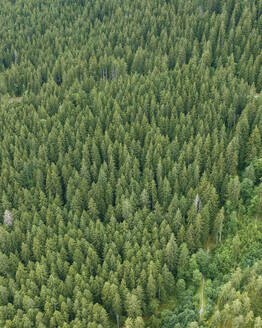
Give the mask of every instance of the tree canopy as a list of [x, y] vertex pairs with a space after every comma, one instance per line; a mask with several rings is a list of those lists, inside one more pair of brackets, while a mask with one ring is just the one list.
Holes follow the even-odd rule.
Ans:
[[[123, 0], [48, 0], [44, 1], [22, 0], [7, 0], [0, 4], [0, 219], [0, 326], [9, 328], [52, 327], [70, 328], [145, 327], [150, 315], [152, 327], [200, 327], [210, 322], [199, 322], [195, 297], [202, 273], [213, 282], [210, 293], [209, 316], [214, 327], [229, 323], [236, 327], [262, 327], [258, 308], [253, 304], [261, 294], [254, 295], [250, 286], [261, 282], [257, 269], [244, 269], [259, 260], [260, 223], [262, 211], [262, 0], [226, 0], [157, 0], [153, 1]], [[230, 299], [226, 291], [233, 286], [224, 278], [242, 265], [241, 271], [236, 271], [241, 281], [245, 281], [246, 272], [251, 272], [253, 278], [236, 287]], [[156, 315], [171, 297], [187, 305]], [[212, 262], [206, 252], [208, 243], [218, 250]], [[250, 241], [248, 253], [238, 253]], [[250, 222], [250, 233], [242, 227]], [[218, 312], [211, 312], [218, 301]], [[226, 284], [218, 294], [219, 285]], [[236, 315], [233, 325], [232, 312]]]

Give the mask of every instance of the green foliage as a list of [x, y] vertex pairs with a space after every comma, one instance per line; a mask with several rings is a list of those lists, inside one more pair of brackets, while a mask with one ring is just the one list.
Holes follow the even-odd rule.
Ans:
[[[96, 328], [118, 326], [141, 327], [145, 325], [143, 317], [153, 312], [152, 327], [197, 327], [199, 316], [197, 301], [192, 300], [201, 274], [208, 276], [216, 287], [210, 295], [206, 311], [210, 314], [217, 291], [216, 279], [223, 282], [223, 276], [239, 264], [243, 267], [254, 264], [261, 255], [261, 232], [259, 223], [261, 218], [262, 132], [261, 97], [253, 98], [262, 89], [261, 60], [261, 1], [182, 0], [170, 1], [129, 1], [72, 0], [23, 1], [5, 0], [0, 5], [0, 223], [0, 327], [64, 327]], [[172, 313], [157, 313], [161, 305], [175, 296], [182, 302]], [[205, 246], [210, 237], [217, 246], [215, 257], [207, 254]], [[247, 328], [251, 321], [259, 328], [260, 322], [249, 311], [243, 321]]]
[[239, 269], [232, 274], [231, 280], [222, 286], [218, 299], [218, 310], [211, 319], [211, 325], [218, 327], [226, 326], [251, 327], [259, 327], [261, 320], [261, 290], [262, 286], [261, 273], [261, 262], [259, 262], [254, 265], [252, 269], [248, 267], [248, 268], [242, 271]]

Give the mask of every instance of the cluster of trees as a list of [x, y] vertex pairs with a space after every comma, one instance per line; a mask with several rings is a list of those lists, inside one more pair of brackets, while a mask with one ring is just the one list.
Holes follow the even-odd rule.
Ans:
[[[0, 23], [0, 215], [3, 219], [0, 229], [0, 326], [9, 328], [52, 327], [100, 328], [112, 327], [141, 328], [145, 326], [143, 315], [154, 312], [170, 297], [178, 296], [184, 283], [199, 283], [200, 262], [194, 257], [210, 236], [216, 245], [222, 242], [230, 213], [245, 205], [262, 175], [262, 97], [254, 98], [254, 94], [262, 90], [262, 22], [261, 17], [262, 1], [211, 0], [207, 1], [160, 0], [152, 1], [48, 0], [44, 2], [7, 0], [0, 5], [1, 18]], [[184, 322], [185, 327], [192, 321], [191, 327], [197, 326], [198, 316], [193, 304], [188, 304], [189, 319]], [[259, 220], [262, 201], [259, 192], [250, 207]], [[179, 323], [180, 309], [169, 318], [162, 318], [166, 326]], [[161, 324], [156, 318], [155, 328]], [[239, 176], [245, 168], [245, 177]]]
[[227, 327], [231, 326], [236, 328], [245, 327], [259, 328], [262, 327], [261, 311], [262, 297], [262, 271], [261, 260], [251, 268], [247, 268], [243, 271], [238, 268], [234, 273], [229, 281], [222, 287], [218, 297], [218, 308], [215, 312], [212, 318], [212, 327]]
[[[262, 298], [261, 289], [261, 264], [262, 252], [261, 248], [262, 234], [261, 208], [262, 194], [262, 182], [254, 188], [247, 188], [246, 182], [249, 166], [243, 173], [240, 192], [242, 196], [239, 201], [238, 212], [234, 211], [229, 215], [225, 224], [226, 236], [222, 243], [216, 245], [214, 241], [208, 240], [206, 249], [200, 249], [190, 257], [188, 270], [188, 274], [185, 279], [178, 279], [176, 283], [176, 303], [160, 313], [152, 315], [149, 327], [180, 328], [200, 328], [207, 327], [212, 328], [245, 327], [256, 328], [261, 327], [261, 318], [262, 314], [261, 307]], [[258, 165], [260, 161], [254, 161], [254, 167]], [[200, 318], [200, 308], [203, 312]], [[245, 198], [248, 191], [249, 197]]]

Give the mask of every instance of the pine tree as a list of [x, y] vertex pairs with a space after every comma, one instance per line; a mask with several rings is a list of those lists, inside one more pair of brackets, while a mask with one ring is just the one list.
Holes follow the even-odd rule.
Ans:
[[235, 178], [231, 178], [228, 184], [227, 191], [228, 196], [228, 200], [229, 200], [233, 209], [236, 209], [238, 205], [238, 202], [240, 194], [240, 186], [239, 177], [237, 176], [233, 177]]
[[250, 163], [251, 160], [258, 157], [261, 153], [261, 138], [259, 130], [257, 127], [255, 127], [250, 136], [247, 143], [247, 148], [246, 159], [247, 163]]
[[185, 276], [186, 276], [189, 263], [189, 252], [186, 243], [184, 243], [180, 246], [179, 250], [178, 267], [178, 274], [177, 272], [178, 278], [185, 278]]
[[133, 294], [129, 294], [127, 295], [126, 304], [126, 310], [129, 317], [134, 319], [139, 316], [141, 316], [141, 305], [139, 300], [137, 296]]
[[176, 272], [177, 261], [178, 253], [178, 249], [175, 238], [173, 233], [172, 233], [169, 241], [166, 247], [166, 251], [165, 249], [166, 255], [166, 259], [169, 270], [174, 273]]

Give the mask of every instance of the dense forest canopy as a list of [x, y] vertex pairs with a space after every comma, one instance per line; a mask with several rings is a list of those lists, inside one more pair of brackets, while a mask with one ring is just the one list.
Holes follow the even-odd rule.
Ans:
[[118, 327], [133, 328], [262, 327], [262, 249], [262, 0], [61, 0], [0, 0], [0, 280], [0, 326], [8, 328], [103, 328]]

